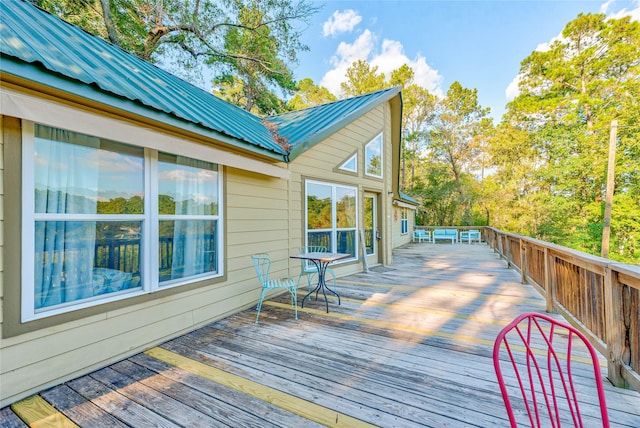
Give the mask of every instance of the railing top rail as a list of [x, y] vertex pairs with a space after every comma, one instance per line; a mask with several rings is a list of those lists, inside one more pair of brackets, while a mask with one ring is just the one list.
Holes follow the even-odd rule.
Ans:
[[609, 265], [611, 269], [624, 274], [635, 277], [640, 278], [640, 266], [638, 266], [627, 264], [615, 262], [611, 262]]
[[609, 259], [594, 255], [530, 237], [514, 233], [505, 232], [495, 228], [486, 226], [488, 227], [484, 227], [498, 234], [523, 241], [528, 243], [551, 251], [553, 255], [561, 259], [581, 266], [590, 268], [595, 271], [601, 273], [607, 268], [640, 279], [640, 266], [632, 265], [613, 261]]
[[464, 229], [462, 230], [471, 229], [476, 229], [478, 230], [487, 228], [487, 226], [469, 226], [465, 225], [453, 226], [448, 226], [426, 225], [421, 225], [419, 226], [415, 226], [415, 229]]

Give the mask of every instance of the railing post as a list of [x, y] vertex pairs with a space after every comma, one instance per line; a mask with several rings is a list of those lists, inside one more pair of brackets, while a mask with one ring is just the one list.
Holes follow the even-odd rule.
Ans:
[[544, 283], [546, 303], [546, 312], [550, 313], [554, 313], [556, 312], [554, 304], [556, 297], [556, 276], [553, 271], [555, 262], [554, 256], [549, 252], [548, 248], [544, 248]]
[[511, 243], [509, 236], [505, 236], [506, 244], [505, 256], [507, 263], [507, 268], [511, 268], [512, 262]]
[[527, 284], [528, 267], [528, 263], [526, 251], [526, 244], [525, 239], [519, 238], [520, 248], [520, 256], [521, 278], [521, 284]]
[[622, 293], [622, 286], [618, 279], [617, 273], [608, 264], [605, 269], [604, 280], [605, 289], [604, 294], [605, 299], [606, 323], [605, 329], [606, 333], [608, 379], [615, 387], [625, 387], [625, 381], [622, 374], [625, 357], [625, 337], [626, 331], [624, 321], [624, 303]]

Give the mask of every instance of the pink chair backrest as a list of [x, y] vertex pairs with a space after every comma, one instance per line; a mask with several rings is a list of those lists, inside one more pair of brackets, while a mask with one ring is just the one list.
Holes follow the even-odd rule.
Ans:
[[[603, 427], [609, 427], [609, 421], [598, 358], [594, 348], [582, 333], [572, 326], [540, 313], [526, 313], [517, 317], [499, 333], [494, 343], [493, 356], [494, 367], [509, 419], [512, 427], [517, 427], [519, 421], [523, 426], [540, 427], [553, 427], [568, 426], [583, 427], [585, 417], [581, 412], [581, 403], [586, 395], [593, 395], [593, 386], [596, 386], [600, 410], [600, 417]], [[589, 376], [596, 385], [576, 385], [575, 378], [585, 376], [585, 363], [590, 364]], [[589, 416], [588, 426], [593, 423], [593, 416]]]

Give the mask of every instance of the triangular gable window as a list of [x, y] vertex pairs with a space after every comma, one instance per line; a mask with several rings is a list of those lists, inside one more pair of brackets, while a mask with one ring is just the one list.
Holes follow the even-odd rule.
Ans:
[[357, 153], [354, 153], [349, 159], [342, 164], [339, 168], [341, 170], [357, 173]]

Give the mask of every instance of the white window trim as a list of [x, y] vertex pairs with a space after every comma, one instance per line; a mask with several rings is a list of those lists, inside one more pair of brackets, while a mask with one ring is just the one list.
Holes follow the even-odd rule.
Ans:
[[[401, 213], [401, 222], [400, 220], [401, 226], [401, 235], [407, 235], [409, 232], [409, 215], [408, 208], [404, 207], [400, 207]], [[405, 224], [406, 225], [404, 233], [403, 231], [403, 224]]]
[[[358, 172], [358, 165], [357, 152], [356, 152], [344, 162], [342, 164], [339, 168], [341, 170], [356, 173]], [[354, 168], [350, 168], [345, 166], [347, 164], [351, 162], [353, 159], [354, 163]]]
[[[217, 223], [217, 245], [218, 261], [217, 272], [191, 276], [160, 284], [157, 277], [158, 259], [151, 254], [157, 254], [158, 221], [159, 217], [153, 198], [157, 195], [157, 172], [158, 151], [145, 146], [144, 157], [144, 190], [146, 195], [144, 209], [147, 214], [133, 215], [99, 215], [100, 220], [131, 220], [142, 221], [142, 236], [141, 269], [145, 269], [142, 276], [141, 289], [136, 291], [125, 290], [82, 300], [58, 305], [50, 309], [45, 308], [36, 311], [34, 301], [35, 297], [34, 282], [34, 258], [33, 243], [35, 239], [35, 222], [42, 217], [52, 221], [58, 217], [63, 220], [84, 219], [95, 219], [97, 215], [67, 214], [41, 216], [35, 213], [34, 189], [35, 183], [34, 158], [35, 144], [35, 122], [23, 120], [22, 125], [22, 247], [21, 281], [22, 285], [21, 306], [21, 321], [26, 322], [133, 297], [183, 285], [205, 279], [210, 279], [224, 276], [224, 221], [220, 213], [224, 212], [223, 183], [224, 179], [223, 172], [218, 167], [218, 214], [214, 216], [177, 216], [180, 220], [196, 218], [216, 219]], [[103, 138], [109, 138], [94, 132], [91, 135]], [[139, 148], [142, 144], [136, 144]]]
[[[364, 161], [365, 162], [364, 169], [364, 175], [377, 178], [383, 178], [384, 174], [384, 145], [382, 132], [368, 142], [365, 146], [365, 150]], [[379, 138], [380, 150], [380, 175], [368, 173], [368, 164], [367, 153], [369, 145], [373, 144]]]
[[[331, 246], [337, 250], [337, 233], [332, 232], [355, 230], [355, 256], [353, 257], [334, 262], [334, 264], [339, 264], [357, 259], [359, 252], [358, 224], [358, 187], [346, 185], [336, 183], [313, 180], [305, 180], [304, 203], [304, 239], [305, 245], [309, 245], [308, 240], [308, 235], [309, 231], [308, 226], [308, 184], [315, 184], [327, 186], [331, 186], [332, 212], [332, 225], [331, 229], [312, 229], [313, 231], [320, 232], [326, 231], [331, 232]], [[339, 187], [355, 190], [356, 201], [355, 214], [356, 215], [354, 228], [338, 228], [336, 222], [337, 217], [336, 208], [336, 188]], [[329, 251], [332, 249], [326, 249]]]

